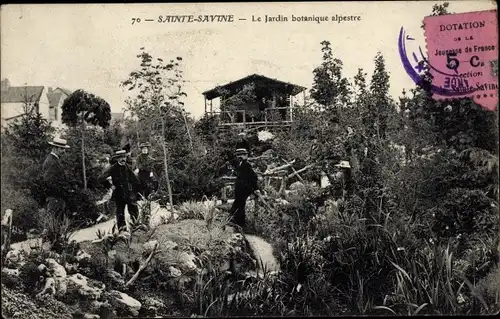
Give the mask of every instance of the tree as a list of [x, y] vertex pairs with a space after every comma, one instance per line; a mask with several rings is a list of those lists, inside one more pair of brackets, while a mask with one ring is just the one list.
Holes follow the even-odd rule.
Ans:
[[97, 125], [102, 127], [107, 128], [111, 119], [111, 114], [110, 105], [103, 99], [81, 89], [79, 89], [71, 94], [64, 102], [62, 106], [62, 122], [72, 127], [80, 126], [82, 137], [81, 146], [83, 181], [84, 189], [87, 189], [86, 171], [85, 162], [85, 129], [86, 123], [93, 125]]
[[326, 40], [320, 43], [322, 46], [323, 60], [322, 64], [313, 70], [314, 78], [314, 82], [310, 94], [313, 99], [332, 114], [334, 121], [338, 120], [338, 108], [340, 105], [344, 105], [350, 100], [350, 93], [348, 80], [342, 77], [342, 61], [333, 57], [333, 55], [330, 42]]
[[[132, 97], [127, 98], [126, 103], [133, 116], [144, 123], [151, 128], [151, 136], [154, 140], [158, 140], [163, 150], [163, 162], [169, 200], [170, 205], [173, 205], [172, 191], [168, 165], [168, 154], [167, 137], [174, 132], [168, 130], [169, 127], [174, 127], [178, 120], [185, 122], [187, 128], [187, 121], [185, 117], [184, 104], [180, 99], [187, 95], [182, 90], [182, 72], [179, 62], [183, 60], [180, 56], [166, 64], [160, 57], [153, 61], [153, 57], [142, 48], [141, 53], [137, 55], [141, 62], [139, 70], [130, 73], [128, 79], [122, 82], [121, 85], [134, 93]], [[172, 137], [178, 135], [176, 131]], [[181, 120], [178, 116], [182, 116]]]
[[49, 151], [51, 147], [48, 143], [54, 130], [38, 111], [34, 110], [23, 114], [20, 118], [9, 124], [1, 135], [2, 149], [1, 163], [2, 168], [1, 173], [1, 210], [10, 209], [14, 210], [13, 219], [13, 225], [18, 235], [24, 235], [32, 228], [39, 226], [39, 221], [38, 209], [43, 200], [43, 184], [39, 183], [42, 161]]
[[366, 152], [361, 164], [364, 177], [361, 186], [365, 191], [366, 198], [365, 205], [365, 212], [368, 216], [376, 210], [382, 211], [386, 199], [382, 190], [383, 189], [384, 179], [382, 172], [382, 168], [387, 165], [386, 161], [387, 157], [385, 153], [389, 150], [388, 129], [388, 121], [393, 117], [395, 110], [393, 103], [389, 96], [389, 76], [385, 68], [385, 62], [383, 57], [379, 51], [374, 59], [375, 67], [370, 84], [369, 92], [366, 92], [363, 72], [359, 70], [355, 80], [358, 86], [358, 96], [361, 100], [361, 103], [366, 111], [362, 113], [364, 137]]

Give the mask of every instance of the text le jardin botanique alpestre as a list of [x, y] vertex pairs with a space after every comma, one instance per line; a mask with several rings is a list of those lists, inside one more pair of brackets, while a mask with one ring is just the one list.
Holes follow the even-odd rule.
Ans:
[[[281, 22], [314, 22], [318, 23], [331, 21], [340, 23], [343, 22], [360, 21], [362, 17], [353, 15], [336, 15], [330, 16], [314, 16], [316, 15], [308, 16], [295, 15], [287, 16], [281, 15], [273, 16], [269, 15], [259, 16], [252, 15], [251, 22], [262, 22], [266, 23]], [[248, 20], [244, 18], [235, 19], [234, 15], [159, 15], [157, 21], [159, 23], [189, 23], [224, 22], [228, 23], [235, 22], [235, 20]]]

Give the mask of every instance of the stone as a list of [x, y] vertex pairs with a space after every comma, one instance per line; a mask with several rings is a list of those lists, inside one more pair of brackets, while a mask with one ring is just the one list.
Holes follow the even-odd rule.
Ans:
[[58, 263], [57, 262], [55, 259], [51, 258], [47, 258], [45, 261], [45, 262], [48, 266], [49, 271], [50, 270], [54, 277], [59, 278], [66, 278], [67, 274], [65, 268]]
[[125, 281], [121, 274], [116, 271], [112, 270], [107, 272], [107, 276], [111, 281], [114, 285], [121, 286], [125, 284]]
[[75, 258], [78, 262], [81, 262], [85, 260], [89, 260], [93, 257], [91, 255], [87, 253], [82, 250], [79, 250], [76, 255]]
[[179, 256], [179, 262], [181, 263], [181, 267], [182, 266], [188, 270], [193, 270], [197, 268], [197, 267], [194, 261], [195, 261], [196, 257], [193, 253], [187, 252], [181, 252]]
[[289, 188], [292, 191], [297, 191], [305, 189], [305, 185], [302, 182], [298, 181], [293, 183], [292, 183]]
[[151, 240], [153, 241], [149, 241], [143, 244], [144, 252], [145, 254], [149, 255], [155, 248], [158, 244], [158, 241], [156, 240]]
[[119, 308], [125, 310], [130, 313], [134, 316], [138, 316], [139, 315], [139, 311], [141, 308], [141, 303], [137, 300], [124, 293], [115, 290], [111, 290], [113, 291], [110, 291], [111, 297], [111, 302], [114, 306]]
[[48, 269], [55, 281], [55, 285], [56, 293], [57, 295], [62, 296], [66, 294], [67, 290], [67, 273], [65, 268], [58, 263], [52, 258], [47, 258], [45, 261], [48, 266]]
[[48, 278], [46, 278], [44, 287], [41, 292], [38, 293], [38, 296], [47, 295], [45, 294], [51, 295], [55, 295], [56, 293], [56, 282], [54, 278], [50, 277]]
[[174, 277], [175, 278], [180, 277], [182, 274], [181, 270], [178, 269], [172, 266], [170, 266], [169, 269], [170, 276]]
[[24, 263], [24, 257], [21, 251], [22, 250], [15, 249], [7, 252], [5, 259], [5, 265], [10, 268], [20, 268]]
[[[152, 203], [151, 201], [151, 213], [149, 223], [150, 228], [154, 228], [160, 225], [168, 223], [169, 220], [172, 216], [172, 211], [167, 208], [161, 207], [159, 203], [153, 201]], [[174, 220], [175, 218], [175, 213], [174, 215]]]
[[86, 297], [90, 299], [95, 300], [100, 298], [105, 289], [105, 285], [101, 282], [101, 287], [97, 287], [97, 282], [89, 280], [90, 279], [85, 276], [78, 273], [68, 277], [68, 289], [76, 292], [80, 295]]
[[178, 248], [178, 244], [170, 240], [165, 240], [167, 241], [162, 242], [161, 246], [162, 250], [172, 250]]
[[72, 273], [72, 274], [77, 272], [78, 270], [78, 265], [73, 263], [70, 263], [66, 262], [65, 267], [65, 268], [67, 272], [68, 273]]
[[2, 271], [1, 271], [4, 276], [15, 277], [19, 277], [20, 272], [19, 269], [3, 268], [2, 267]]

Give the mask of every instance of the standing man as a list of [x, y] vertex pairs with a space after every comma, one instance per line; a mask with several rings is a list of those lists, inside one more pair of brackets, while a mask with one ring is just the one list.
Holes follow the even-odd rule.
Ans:
[[153, 189], [153, 171], [154, 159], [149, 155], [149, 151], [150, 143], [145, 142], [139, 145], [141, 149], [141, 154], [137, 157], [136, 162], [136, 170], [134, 171], [138, 176], [139, 180], [141, 184], [141, 189], [140, 193], [147, 199], [151, 193]]
[[[52, 147], [51, 153], [47, 156], [42, 165], [43, 182], [45, 193], [45, 207], [47, 212], [54, 218], [60, 222], [66, 214], [66, 200], [68, 196], [67, 182], [65, 170], [61, 164], [60, 157], [64, 154], [66, 149], [70, 148], [66, 140], [56, 137], [50, 142], [48, 142]], [[59, 244], [59, 238], [56, 238], [56, 233], [48, 233], [47, 235], [52, 246], [56, 251], [60, 249]]]
[[46, 207], [47, 211], [52, 213], [52, 215], [59, 219], [63, 217], [66, 206], [65, 193], [63, 192], [64, 188], [64, 184], [66, 181], [66, 173], [60, 161], [60, 157], [64, 154], [66, 149], [70, 148], [66, 140], [55, 137], [52, 142], [48, 142], [52, 147], [51, 153], [47, 156], [42, 165], [43, 179], [45, 187], [46, 203]]
[[127, 231], [125, 216], [125, 207], [126, 205], [133, 221], [136, 221], [139, 215], [139, 212], [137, 204], [137, 195], [140, 187], [140, 183], [132, 169], [127, 163], [127, 152], [124, 150], [120, 150], [114, 153], [114, 163], [100, 175], [98, 179], [100, 183], [109, 185], [108, 177], [111, 177], [113, 193], [112, 198], [116, 204], [117, 226], [120, 233]]
[[234, 194], [236, 195], [230, 211], [231, 221], [242, 228], [245, 227], [245, 207], [247, 198], [254, 193], [258, 195], [258, 177], [251, 165], [247, 160], [248, 156], [248, 151], [243, 148], [236, 149], [236, 162], [235, 169], [236, 177]]

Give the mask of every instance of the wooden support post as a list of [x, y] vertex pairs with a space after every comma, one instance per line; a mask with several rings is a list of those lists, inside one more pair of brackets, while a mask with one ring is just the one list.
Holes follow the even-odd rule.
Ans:
[[204, 100], [204, 104], [205, 108], [204, 109], [206, 115], [207, 112], [207, 100], [205, 96]]
[[213, 100], [210, 100], [210, 113], [214, 112], [213, 111]]

